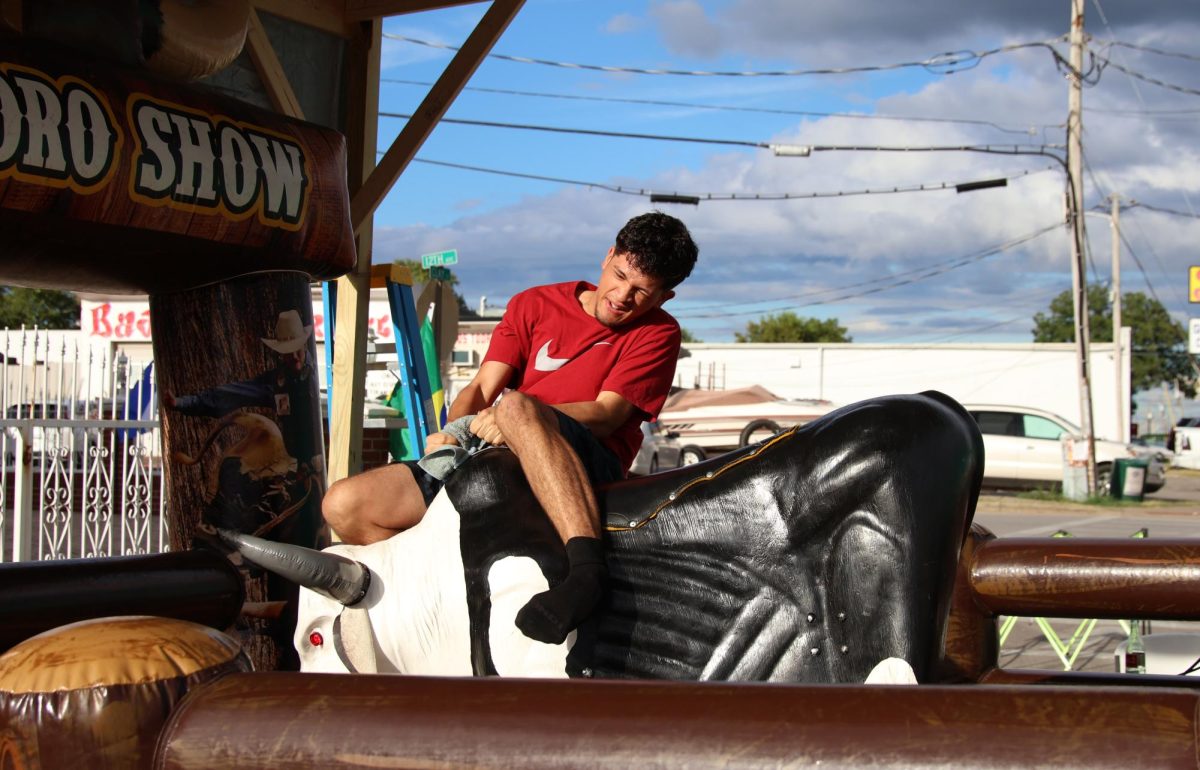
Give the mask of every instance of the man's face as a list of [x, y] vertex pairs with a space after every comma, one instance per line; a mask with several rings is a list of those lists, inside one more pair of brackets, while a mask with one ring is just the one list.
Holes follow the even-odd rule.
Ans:
[[299, 373], [303, 369], [306, 358], [306, 348], [302, 347], [296, 352], [285, 354], [279, 354], [280, 361], [283, 368], [294, 373]]
[[594, 316], [604, 326], [615, 327], [630, 323], [674, 296], [674, 292], [664, 288], [660, 279], [648, 276], [638, 270], [629, 263], [627, 254], [617, 252], [611, 247], [602, 263], [602, 272], [597, 286]]

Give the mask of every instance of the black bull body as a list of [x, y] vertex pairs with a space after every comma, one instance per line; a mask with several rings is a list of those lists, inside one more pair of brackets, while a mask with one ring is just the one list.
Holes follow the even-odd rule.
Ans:
[[[957, 560], [976, 505], [983, 470], [983, 443], [973, 420], [957, 403], [940, 393], [877, 398], [851, 405], [756, 445], [680, 470], [612, 484], [597, 491], [606, 530], [611, 586], [605, 602], [580, 630], [567, 665], [573, 676], [806, 682], [862, 682], [877, 663], [890, 656], [905, 659], [922, 682], [939, 661]], [[487, 637], [490, 602], [486, 577], [492, 563], [509, 555], [534, 557], [552, 584], [565, 574], [565, 558], [561, 544], [509, 451], [482, 451], [449, 479], [446, 489], [461, 516], [461, 538], [471, 625], [473, 666], [476, 675], [494, 674]]]

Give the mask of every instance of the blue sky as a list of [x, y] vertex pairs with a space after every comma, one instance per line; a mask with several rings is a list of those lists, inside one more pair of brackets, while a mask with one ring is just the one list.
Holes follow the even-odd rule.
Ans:
[[[752, 319], [785, 309], [822, 318], [836, 317], [859, 342], [1027, 341], [1034, 314], [1071, 283], [1065, 227], [1010, 245], [1062, 221], [1063, 173], [1046, 157], [955, 153], [830, 152], [786, 159], [761, 148], [545, 133], [442, 123], [420, 151], [422, 159], [654, 191], [704, 194], [833, 193], [1011, 177], [1008, 187], [960, 195], [945, 191], [781, 201], [703, 201], [699, 206], [661, 205], [687, 222], [702, 250], [698, 268], [668, 307], [688, 330], [706, 342], [728, 341]], [[602, 72], [487, 59], [448, 112], [454, 118], [712, 139], [793, 144], [925, 146], [1064, 142], [1067, 84], [1046, 47], [1034, 47], [987, 57], [952, 75], [912, 67], [853, 74], [782, 77], [691, 77]], [[1054, 39], [1067, 31], [1068, 3], [920, 0], [898, 6], [878, 0], [649, 0], [529, 0], [493, 50], [498, 54], [613, 67], [717, 71], [760, 71], [855, 67], [921, 61], [945, 51], [978, 51]], [[532, 283], [596, 278], [600, 261], [624, 220], [653, 207], [648, 199], [590, 188], [413, 163], [376, 213], [375, 262], [458, 248], [460, 289], [471, 305], [484, 295], [497, 304]], [[1113, 191], [1147, 205], [1191, 212], [1200, 165], [1195, 131], [1200, 97], [1155, 86], [1108, 67], [1085, 93], [1085, 196], [1089, 207]], [[1199, 56], [1200, 3], [1088, 2], [1086, 24], [1096, 50], [1124, 67], [1182, 87], [1200, 90], [1200, 62], [1103, 44], [1110, 39]], [[1185, 287], [1200, 221], [1140, 208], [1124, 212], [1125, 233], [1145, 271], [1127, 254], [1122, 279], [1125, 291], [1154, 291], [1181, 321], [1188, 316]], [[433, 82], [453, 52], [391, 39], [384, 42], [381, 111], [412, 113], [427, 87], [399, 81]], [[486, 6], [477, 4], [388, 19], [384, 32], [452, 46], [463, 42]], [[1088, 216], [1094, 279], [1109, 280], [1108, 219]], [[380, 118], [381, 150], [400, 131], [403, 119]], [[571, 98], [496, 93], [477, 89], [531, 92]], [[798, 113], [855, 113], [854, 118]]]

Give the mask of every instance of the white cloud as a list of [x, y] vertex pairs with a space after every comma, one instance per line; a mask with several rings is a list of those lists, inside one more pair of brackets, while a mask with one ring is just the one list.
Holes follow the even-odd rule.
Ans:
[[[712, 153], [701, 165], [616, 182], [660, 191], [731, 193], [831, 192], [984, 179], [1034, 171], [1002, 188], [957, 195], [953, 191], [770, 202], [746, 201], [664, 207], [687, 222], [701, 248], [700, 263], [671, 306], [688, 328], [710, 342], [728, 338], [761, 313], [791, 306], [801, 315], [837, 316], [857, 341], [966, 335], [1028, 340], [1032, 315], [1070, 285], [1070, 257], [1065, 227], [1004, 253], [977, 260], [972, 255], [1064, 220], [1064, 173], [1058, 164], [1045, 157], [960, 153], [814, 153], [810, 158], [777, 158], [765, 151]], [[973, 43], [986, 26], [1005, 34], [1029, 37], [1066, 27], [1065, 10], [1039, 3], [980, 2], [969, 15], [948, 1], [896, 4], [739, 0], [712, 14], [692, 0], [670, 0], [650, 8], [666, 41], [678, 53], [700, 57], [720, 49], [757, 53], [789, 50], [794, 58], [825, 55], [875, 62], [915, 45], [935, 52]], [[596, 278], [600, 260], [624, 220], [651, 207], [645, 199], [580, 188], [566, 188], [434, 228], [415, 226], [377, 230], [376, 253], [418, 253], [451, 245], [463, 253], [462, 288], [469, 302], [482, 293], [498, 301], [536, 282]], [[770, 140], [779, 143], [900, 146], [1063, 143], [1068, 86], [1043, 51], [1016, 54], [872, 103], [880, 115], [968, 117], [1030, 134], [984, 125], [821, 118], [800, 120]], [[1180, 209], [1200, 174], [1200, 152], [1191, 122], [1157, 122], [1085, 112], [1086, 202], [1092, 206], [1112, 190], [1146, 203]], [[1134, 209], [1123, 215], [1127, 235], [1162, 299], [1180, 313], [1176, 294], [1200, 236], [1200, 222]], [[1084, 94], [1085, 106], [1107, 109], [1159, 108], [1180, 102], [1144, 85], [1140, 94], [1111, 68]], [[1162, 21], [1163, 8], [1107, 0], [1106, 14], [1131, 40]], [[1108, 278], [1107, 223], [1089, 217], [1095, 276]], [[1200, 5], [1173, 9], [1175, 46], [1192, 45], [1177, 30], [1195, 28]], [[1141, 271], [1128, 255], [1123, 280], [1126, 291], [1147, 290]]]

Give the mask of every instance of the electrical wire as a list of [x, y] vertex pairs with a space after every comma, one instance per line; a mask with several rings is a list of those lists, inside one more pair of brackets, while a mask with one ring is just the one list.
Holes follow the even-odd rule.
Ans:
[[[1045, 47], [1058, 57], [1058, 53], [1051, 44], [1064, 40], [1062, 36], [1048, 40], [1018, 43], [978, 52], [967, 50], [940, 53], [923, 60], [880, 65], [867, 65], [851, 67], [761, 71], [717, 71], [637, 68], [633, 67], [574, 63], [492, 53], [486, 57], [518, 63], [533, 64], [561, 68], [630, 74], [720, 77], [784, 77], [846, 74], [885, 71], [909, 68], [922, 68], [935, 74], [949, 74], [975, 68], [987, 57], [1028, 48]], [[384, 38], [437, 49], [459, 51], [457, 46], [391, 33], [383, 33]]]
[[1113, 39], [1115, 40], [1096, 40], [1095, 42], [1114, 47], [1119, 47], [1151, 53], [1163, 56], [1183, 59], [1193, 61], [1200, 62], [1200, 55], [1165, 50], [1148, 46], [1125, 42]]
[[[953, 190], [958, 186], [969, 182], [939, 182], [886, 188], [839, 191], [789, 193], [742, 193], [688, 192], [655, 190], [579, 180], [569, 178], [501, 170], [453, 162], [419, 158], [413, 160], [423, 164], [489, 174], [586, 187], [616, 193], [644, 197], [651, 197], [659, 195], [680, 195], [697, 198], [704, 201], [770, 201], [854, 197], [858, 196]], [[1006, 182], [1053, 169], [1051, 168], [1027, 170], [1002, 177]]]
[[[867, 280], [824, 289], [817, 289], [805, 292], [749, 302], [723, 302], [689, 306], [688, 312], [762, 304], [769, 304], [806, 298], [836, 292], [890, 282], [898, 278], [925, 273], [931, 270], [946, 267], [950, 269], [994, 255], [996, 248], [1008, 248], [1007, 244], [1003, 244], [999, 247], [993, 247], [966, 256], [955, 257], [919, 267]], [[1015, 245], [1019, 245], [1062, 226], [1060, 222], [1021, 237]]]
[[[1156, 212], [1193, 219], [1200, 219], [1200, 215], [1151, 205], [1131, 199], [1124, 209], [1130, 209], [1141, 208]], [[1164, 276], [1168, 275], [1167, 269], [1161, 258], [1153, 246], [1152, 242], [1146, 234], [1136, 216], [1133, 221], [1158, 264], [1160, 272]], [[1182, 305], [1187, 305], [1187, 295], [1181, 283], [1167, 281], [1175, 290], [1177, 299]], [[1147, 283], [1153, 294], [1153, 288], [1147, 279]], [[1131, 255], [1137, 258], [1135, 253], [1130, 249]], [[1124, 228], [1122, 228], [1122, 238], [1124, 238]], [[1143, 276], [1145, 272], [1143, 268]]]
[[1110, 66], [1124, 73], [1129, 76], [1158, 86], [1162, 88], [1181, 93], [1200, 96], [1200, 90], [1190, 88], [1166, 82], [1124, 66], [1098, 54], [1094, 54], [1097, 59], [1101, 62], [1103, 67]]
[[[1102, 6], [1100, 0], [1093, 0], [1093, 3], [1105, 27], [1111, 36], [1115, 37]], [[1130, 78], [1129, 82], [1135, 95], [1143, 109], [1147, 107], [1145, 100], [1139, 88], [1138, 88], [1136, 79]]]
[[[1027, 128], [1014, 128], [979, 119], [853, 113], [705, 104], [662, 100], [529, 91], [474, 86], [468, 86], [462, 90], [493, 94], [593, 102], [614, 103], [734, 112], [864, 120], [877, 120], [920, 123], [935, 123], [983, 126], [1007, 133], [1022, 134], [1033, 134], [1036, 128], [1059, 127], [1053, 124], [1032, 124]], [[387, 78], [381, 78], [385, 82], [430, 87], [434, 82]]]
[[[775, 149], [792, 145], [751, 140], [693, 137], [590, 129], [443, 117], [441, 123], [482, 127], [619, 138], [746, 147], [758, 149]], [[957, 151], [1015, 155], [1046, 155], [1049, 149], [1062, 149], [1062, 145], [982, 144], [972, 145], [893, 146], [877, 145], [814, 145], [801, 147], [812, 152], [837, 151], [862, 151], [908, 153]], [[378, 116], [399, 119], [411, 119], [413, 114], [381, 111]]]
[[[853, 299], [880, 293], [895, 288], [920, 282], [943, 274], [1009, 250], [1062, 227], [1060, 222], [1040, 230], [978, 253], [929, 268], [914, 270], [902, 275], [900, 281], [890, 277], [883, 279], [884, 285], [857, 291], [852, 291], [828, 298], [775, 308], [766, 308], [718, 313], [698, 313], [681, 311], [675, 314], [677, 318], [685, 319], [706, 318], [720, 318], [758, 314], [766, 312], [780, 312]], [[879, 278], [869, 281], [814, 293], [825, 293], [864, 286], [879, 282]], [[762, 303], [783, 301], [778, 299], [758, 301]], [[743, 306], [747, 303], [731, 303], [731, 306]]]
[[[525, 124], [443, 117], [439, 122], [460, 125], [583, 135], [676, 142], [749, 147], [763, 149], [770, 149], [772, 145], [766, 142], [730, 139], [719, 139], [608, 131], [593, 129], [571, 128], [529, 124]], [[412, 119], [412, 114], [381, 111], [377, 114], [381, 117]]]
[[1200, 219], [1200, 214], [1185, 212], [1173, 209], [1152, 205], [1137, 200], [1133, 200], [1128, 204], [1128, 208], [1143, 208], [1151, 211], [1196, 219]]

